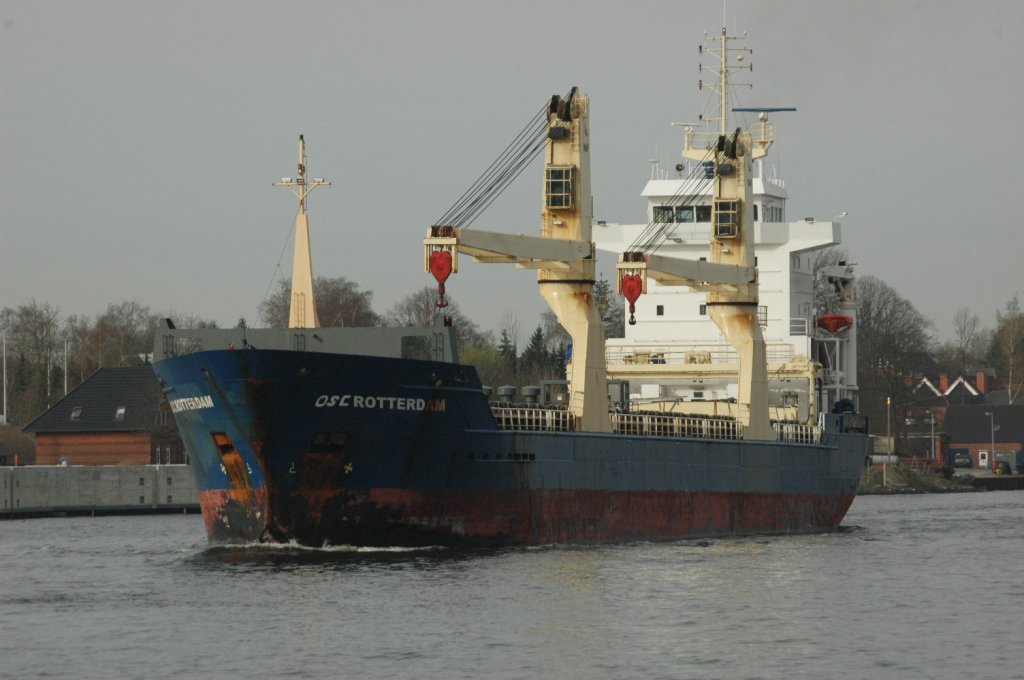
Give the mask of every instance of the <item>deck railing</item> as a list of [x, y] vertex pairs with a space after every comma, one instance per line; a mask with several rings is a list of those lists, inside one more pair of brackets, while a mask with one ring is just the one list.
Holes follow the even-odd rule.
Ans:
[[[744, 428], [738, 421], [727, 418], [710, 418], [671, 414], [631, 413], [610, 413], [612, 432], [616, 434], [646, 436], [732, 440], [744, 438]], [[561, 409], [507, 406], [493, 406], [492, 410], [499, 430], [543, 432], [566, 432], [575, 431], [575, 418], [572, 413]], [[821, 428], [817, 426], [788, 423], [772, 423], [778, 441], [793, 443], [815, 443], [820, 440]]]
[[641, 414], [611, 413], [613, 432], [619, 434], [716, 439], [741, 439], [743, 427], [737, 421], [730, 419], [720, 419], [661, 414]]
[[527, 407], [491, 407], [499, 430], [568, 432], [575, 430], [575, 418], [573, 414], [565, 410], [555, 409], [543, 409]]

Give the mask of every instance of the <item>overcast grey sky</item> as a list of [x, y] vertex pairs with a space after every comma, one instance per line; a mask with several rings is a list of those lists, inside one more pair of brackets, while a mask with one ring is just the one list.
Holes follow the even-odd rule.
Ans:
[[[743, 95], [748, 105], [797, 106], [798, 112], [776, 116], [776, 143], [769, 156], [791, 195], [788, 216], [828, 219], [845, 210], [844, 241], [861, 275], [877, 275], [910, 300], [948, 337], [954, 311], [968, 305], [990, 326], [1007, 300], [1024, 290], [1020, 116], [1024, 113], [1024, 2], [794, 1], [709, 1], [551, 2], [66, 2], [3, 0], [0, 4], [0, 307], [46, 301], [67, 314], [96, 315], [109, 303], [135, 298], [155, 309], [192, 313], [232, 326], [242, 315], [254, 322], [292, 227], [297, 206], [290, 193], [270, 183], [295, 173], [298, 134], [307, 139], [310, 174], [334, 181], [309, 199], [315, 274], [345, 277], [372, 291], [378, 313], [433, 280], [422, 271], [422, 234], [497, 155], [550, 95], [576, 85], [591, 98], [592, 171], [596, 218], [629, 223], [644, 221], [643, 187], [652, 157], [674, 165], [682, 139], [671, 121], [689, 121], [705, 107], [697, 88], [696, 49], [705, 31], [748, 31], [755, 88]], [[527, 335], [543, 311], [533, 273], [467, 261], [447, 287], [466, 315], [491, 330], [511, 311]], [[473, 226], [535, 234], [539, 215], [540, 166], [534, 166]], [[290, 270], [290, 242], [281, 269]]]

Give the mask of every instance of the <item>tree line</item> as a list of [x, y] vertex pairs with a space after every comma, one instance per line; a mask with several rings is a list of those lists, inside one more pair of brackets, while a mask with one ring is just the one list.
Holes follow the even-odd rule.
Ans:
[[[216, 322], [183, 312], [156, 312], [136, 299], [109, 304], [104, 312], [92, 317], [77, 315], [62, 317], [57, 306], [36, 301], [0, 311], [0, 333], [4, 338], [7, 369], [6, 390], [7, 423], [22, 426], [33, 420], [100, 368], [141, 365], [150, 361], [156, 332], [161, 318], [170, 318], [178, 328], [217, 328]], [[373, 292], [360, 289], [359, 285], [342, 277], [316, 277], [314, 286], [318, 315], [322, 326], [361, 327], [386, 325], [413, 326], [437, 323], [439, 313], [454, 317], [462, 362], [475, 365], [485, 385], [536, 384], [541, 380], [564, 378], [564, 360], [568, 338], [551, 314], [544, 314], [521, 351], [519, 319], [508, 313], [497, 336], [463, 315], [451, 296], [449, 306], [441, 310], [436, 307], [437, 291], [430, 285], [407, 295], [383, 315], [373, 308]], [[279, 280], [276, 289], [260, 306], [259, 326], [284, 328], [288, 323], [290, 280]], [[622, 337], [622, 301], [607, 280], [602, 279], [595, 285], [595, 293], [609, 337]]]
[[[1024, 318], [1016, 294], [998, 312], [994, 329], [984, 328], [972, 309], [959, 309], [953, 317], [954, 338], [940, 343], [936, 337], [933, 322], [881, 279], [867, 276], [857, 279], [858, 315], [858, 377], [861, 410], [873, 417], [874, 432], [885, 432], [887, 398], [893, 399], [896, 435], [914, 407], [913, 390], [918, 378], [945, 372], [955, 377], [986, 371], [1003, 384], [1008, 403], [1019, 403], [1024, 382]], [[180, 312], [157, 313], [135, 300], [108, 305], [106, 311], [93, 318], [75, 315], [62, 318], [56, 306], [35, 302], [0, 311], [0, 328], [7, 340], [7, 422], [20, 425], [28, 423], [100, 367], [141, 365], [148, 361], [159, 318], [170, 317], [178, 328], [216, 328], [216, 322]], [[344, 278], [318, 277], [314, 283], [319, 318], [323, 326], [423, 325], [436, 323], [439, 313], [454, 317], [462, 362], [476, 366], [483, 383], [490, 386], [538, 384], [541, 380], [562, 379], [569, 339], [551, 312], [545, 312], [531, 330], [523, 327], [514, 313], [507, 314], [497, 332], [484, 330], [462, 314], [456, 301], [440, 311], [434, 304], [437, 292], [430, 285], [407, 295], [383, 315], [373, 308], [373, 293]], [[608, 338], [624, 336], [624, 303], [609, 281], [602, 278], [595, 284], [595, 297]], [[287, 326], [290, 282], [283, 279], [261, 306], [257, 325], [269, 327]], [[818, 299], [820, 313], [827, 311], [827, 294]], [[841, 251], [829, 256], [843, 258]]]
[[[1024, 377], [1024, 319], [1016, 293], [997, 313], [995, 328], [982, 328], [978, 315], [969, 308], [958, 309], [953, 316], [953, 338], [939, 342], [934, 331], [934, 323], [919, 312], [912, 303], [878, 278], [867, 276], [857, 280], [858, 312], [857, 350], [859, 399], [861, 410], [872, 418], [872, 431], [879, 435], [887, 431], [887, 422], [891, 422], [893, 437], [906, 437], [908, 424], [928, 406], [915, 396], [915, 389], [922, 377], [935, 377], [943, 372], [954, 379], [961, 376], [970, 378], [983, 371], [998, 384], [997, 398], [1009, 404], [1020, 403]], [[891, 421], [887, 399], [891, 400]]]

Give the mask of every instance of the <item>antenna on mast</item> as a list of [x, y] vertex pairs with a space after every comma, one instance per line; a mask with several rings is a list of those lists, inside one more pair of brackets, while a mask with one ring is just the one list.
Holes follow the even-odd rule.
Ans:
[[299, 211], [296, 218], [289, 318], [289, 328], [318, 328], [319, 323], [315, 307], [308, 221], [306, 210], [306, 199], [311, 192], [318, 187], [332, 184], [321, 178], [314, 178], [311, 182], [306, 180], [306, 157], [304, 136], [299, 134], [299, 158], [296, 178], [285, 177], [279, 182], [275, 182], [273, 186], [284, 186], [289, 188], [299, 201]]
[[299, 215], [306, 215], [306, 197], [316, 188], [322, 186], [331, 186], [331, 182], [326, 181], [322, 178], [314, 178], [311, 182], [307, 182], [305, 175], [306, 169], [306, 157], [304, 135], [299, 134], [299, 158], [296, 178], [286, 177], [282, 178], [280, 182], [275, 182], [273, 186], [282, 186], [290, 188], [292, 192], [299, 199]]
[[[753, 87], [751, 83], [733, 83], [729, 81], [733, 72], [744, 70], [752, 71], [752, 63], [743, 63], [748, 55], [752, 55], [752, 49], [744, 47], [730, 47], [732, 41], [743, 40], [746, 36], [728, 36], [724, 25], [719, 36], [704, 35], [707, 46], [700, 45], [697, 52], [702, 56], [706, 53], [718, 58], [716, 64], [706, 66], [699, 64], [699, 72], [703, 73], [705, 69], [714, 73], [716, 78], [705, 82], [702, 78], [699, 82], [699, 89], [703, 90], [705, 86], [717, 93], [719, 101], [719, 117], [705, 118], [707, 122], [719, 120], [718, 135], [725, 135], [729, 133], [727, 114], [729, 86]], [[734, 57], [733, 64], [729, 57]]]

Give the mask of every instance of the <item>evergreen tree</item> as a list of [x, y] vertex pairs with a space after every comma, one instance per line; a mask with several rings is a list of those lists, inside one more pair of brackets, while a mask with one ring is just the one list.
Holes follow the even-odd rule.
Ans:
[[529, 371], [544, 372], [548, 367], [548, 352], [546, 351], [544, 334], [542, 327], [538, 325], [531, 337], [528, 344], [521, 357], [521, 366], [523, 370]]
[[504, 361], [509, 375], [514, 376], [517, 374], [518, 354], [516, 343], [511, 337], [508, 329], [503, 328], [501, 332], [499, 343], [498, 350]]
[[594, 293], [595, 301], [604, 329], [605, 338], [619, 338], [624, 337], [625, 305], [623, 296], [613, 289], [610, 282], [602, 274], [594, 285]]

